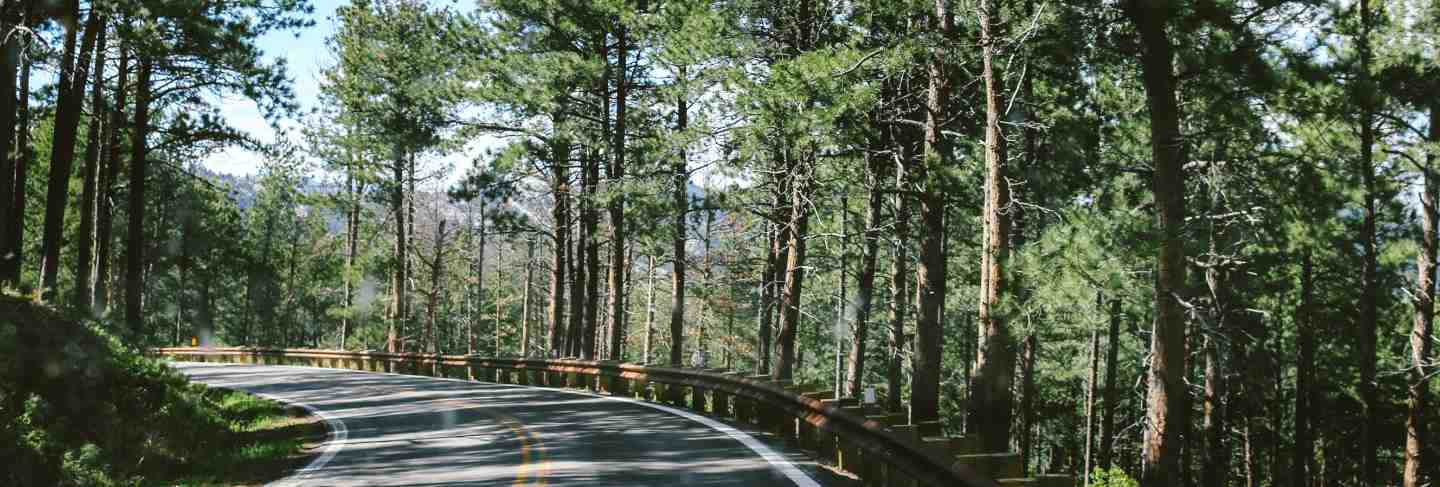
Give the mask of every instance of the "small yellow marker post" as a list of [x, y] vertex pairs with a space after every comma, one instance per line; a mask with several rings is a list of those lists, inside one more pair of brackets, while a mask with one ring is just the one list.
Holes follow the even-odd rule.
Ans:
[[197, 337], [193, 336], [192, 337], [192, 345], [190, 346], [194, 347], [198, 346], [198, 341]]

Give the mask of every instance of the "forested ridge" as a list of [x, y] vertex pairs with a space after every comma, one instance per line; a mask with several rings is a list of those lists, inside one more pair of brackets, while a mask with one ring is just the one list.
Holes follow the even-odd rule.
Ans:
[[[0, 116], [0, 284], [101, 321], [133, 346], [212, 345], [575, 358], [736, 370], [877, 402], [915, 424], [973, 438], [988, 452], [1018, 452], [1027, 472], [1071, 473], [1093, 485], [1430, 485], [1440, 480], [1434, 317], [1440, 144], [1440, 6], [1436, 0], [482, 0], [478, 1], [354, 0], [334, 11], [316, 109], [300, 110], [285, 66], [256, 47], [262, 35], [314, 27], [305, 0], [6, 0], [0, 10], [4, 33]], [[239, 97], [252, 99], [282, 132], [273, 143], [231, 127], [220, 111]], [[265, 155], [257, 176], [240, 182], [211, 174], [201, 161], [236, 145]]]

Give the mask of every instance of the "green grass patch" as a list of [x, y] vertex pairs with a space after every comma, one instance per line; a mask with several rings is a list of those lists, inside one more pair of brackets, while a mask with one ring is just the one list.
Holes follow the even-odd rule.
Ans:
[[8, 466], [0, 470], [0, 485], [50, 486], [238, 485], [259, 484], [278, 478], [304, 462], [304, 443], [323, 437], [323, 424], [295, 408], [248, 394], [194, 384], [161, 361], [148, 358], [107, 332], [103, 324], [76, 320], [23, 298], [0, 295], [0, 455]]

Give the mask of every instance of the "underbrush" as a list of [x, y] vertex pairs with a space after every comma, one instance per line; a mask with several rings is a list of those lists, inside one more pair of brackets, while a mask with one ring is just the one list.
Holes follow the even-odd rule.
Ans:
[[298, 461], [305, 439], [316, 435], [320, 424], [278, 403], [243, 393], [194, 385], [162, 362], [144, 356], [92, 323], [81, 323], [23, 298], [0, 295], [0, 456], [9, 467], [0, 471], [0, 485], [42, 486], [57, 485], [98, 486], [127, 485], [228, 485], [258, 483], [280, 476]]

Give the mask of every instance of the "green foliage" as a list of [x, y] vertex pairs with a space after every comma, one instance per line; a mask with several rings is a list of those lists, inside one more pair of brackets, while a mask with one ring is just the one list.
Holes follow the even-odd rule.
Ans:
[[1114, 467], [1107, 469], [1097, 468], [1091, 474], [1091, 480], [1089, 484], [1094, 487], [1139, 487], [1139, 482], [1128, 475], [1124, 470]]
[[283, 406], [245, 394], [211, 389], [192, 384], [172, 369], [126, 346], [97, 323], [82, 324], [42, 306], [17, 297], [0, 294], [0, 364], [0, 453], [10, 467], [0, 473], [0, 482], [9, 485], [131, 485], [209, 477], [225, 483], [257, 473], [243, 470], [260, 462], [283, 462], [300, 450], [302, 430], [268, 439], [246, 434], [273, 426], [288, 416]]

